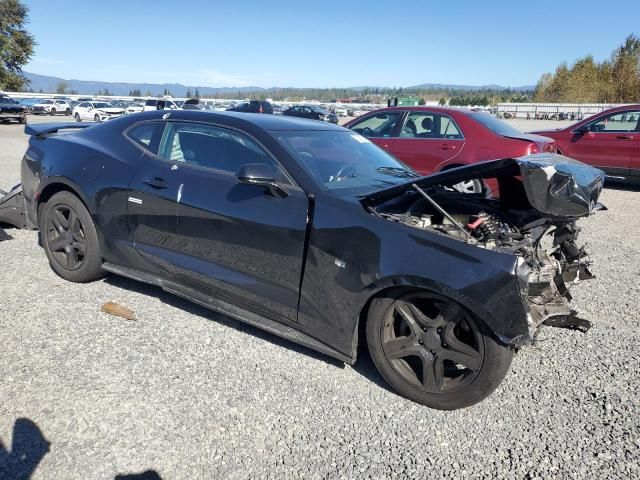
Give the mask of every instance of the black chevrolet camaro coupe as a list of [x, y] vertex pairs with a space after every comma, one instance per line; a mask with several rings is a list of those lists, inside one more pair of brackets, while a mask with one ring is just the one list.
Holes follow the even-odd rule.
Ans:
[[[400, 394], [433, 408], [456, 409], [481, 401], [495, 389], [507, 373], [515, 350], [533, 341], [542, 324], [587, 330], [589, 323], [575, 316], [567, 286], [590, 276], [586, 254], [576, 243], [576, 220], [595, 211], [604, 176], [600, 171], [564, 157], [549, 154], [484, 162], [422, 178], [356, 132], [325, 123], [267, 115], [191, 111], [155, 112], [131, 115], [97, 125], [69, 124], [29, 125], [30, 143], [22, 163], [22, 184], [0, 202], [0, 222], [4, 205], [4, 222], [24, 205], [24, 225], [37, 229], [51, 266], [59, 276], [74, 282], [91, 282], [106, 271], [146, 282], [351, 364], [365, 345], [382, 376]], [[457, 185], [469, 179], [481, 179], [486, 187], [482, 194], [457, 191]]]

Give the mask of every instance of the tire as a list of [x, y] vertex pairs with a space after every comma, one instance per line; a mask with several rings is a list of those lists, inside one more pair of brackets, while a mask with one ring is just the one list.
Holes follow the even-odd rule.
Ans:
[[54, 108], [52, 108], [49, 113], [51, 114], [49, 115], [55, 116], [57, 114], [57, 110]]
[[27, 116], [25, 116], [27, 115], [23, 116], [19, 119], [19, 123], [22, 124], [26, 124], [27, 122]]
[[409, 291], [396, 291], [373, 300], [368, 313], [366, 329], [367, 342], [372, 359], [381, 375], [397, 393], [413, 401], [435, 409], [448, 410], [463, 408], [476, 404], [492, 393], [506, 376], [513, 357], [513, 350], [498, 343], [488, 332], [487, 328], [473, 314], [456, 302], [444, 296], [424, 290]]
[[97, 123], [100, 123], [101, 121], [100, 117], [97, 113], [94, 117], [94, 121]]
[[65, 111], [65, 116], [69, 116], [71, 115], [71, 111], [68, 107]]
[[80, 123], [81, 122], [82, 122], [81, 118], [79, 114], [80, 113], [75, 113], [74, 117], [76, 122]]
[[80, 199], [70, 192], [63, 191], [53, 195], [42, 209], [42, 214], [40, 220], [40, 229], [43, 246], [51, 267], [56, 274], [68, 281], [82, 283], [94, 280], [102, 276], [102, 258], [96, 229], [90, 214]]

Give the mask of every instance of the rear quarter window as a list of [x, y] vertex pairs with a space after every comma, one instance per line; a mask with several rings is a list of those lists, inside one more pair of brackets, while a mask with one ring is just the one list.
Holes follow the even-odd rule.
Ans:
[[125, 132], [125, 136], [138, 146], [153, 154], [157, 154], [159, 141], [161, 135], [163, 130], [163, 123], [159, 122], [146, 122], [144, 123], [138, 124], [131, 127]]

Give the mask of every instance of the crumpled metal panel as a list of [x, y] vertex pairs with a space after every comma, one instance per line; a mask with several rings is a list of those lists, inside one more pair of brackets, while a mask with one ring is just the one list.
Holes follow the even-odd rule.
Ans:
[[567, 157], [554, 154], [539, 154], [515, 159], [519, 166], [522, 180], [528, 200], [533, 208], [539, 212], [547, 215], [579, 217], [588, 215], [597, 207], [597, 201], [604, 184], [605, 175], [602, 171]]
[[[390, 198], [412, 188], [413, 183], [424, 189], [436, 185], [450, 186], [463, 181], [475, 179], [496, 179], [507, 188], [513, 189], [514, 182], [500, 182], [500, 180], [511, 179], [521, 181], [529, 204], [542, 215], [560, 217], [579, 217], [589, 215], [597, 206], [597, 200], [604, 184], [605, 174], [600, 170], [568, 157], [552, 153], [541, 153], [517, 158], [511, 158], [481, 162], [444, 171], [373, 193], [363, 197], [364, 204], [375, 204]], [[501, 186], [500, 197], [512, 199], [515, 192], [503, 191]]]

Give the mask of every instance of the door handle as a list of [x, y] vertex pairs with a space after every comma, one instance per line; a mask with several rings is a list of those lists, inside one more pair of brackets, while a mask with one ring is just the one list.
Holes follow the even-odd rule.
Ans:
[[441, 149], [444, 150], [452, 149], [453, 151], [456, 147], [454, 145], [446, 144], [441, 144]]
[[620, 140], [631, 140], [633, 139], [633, 135], [618, 135], [616, 138]]
[[158, 189], [162, 189], [167, 188], [167, 185], [165, 180], [159, 177], [145, 177], [141, 180], [146, 184], [151, 186], [154, 188]]

